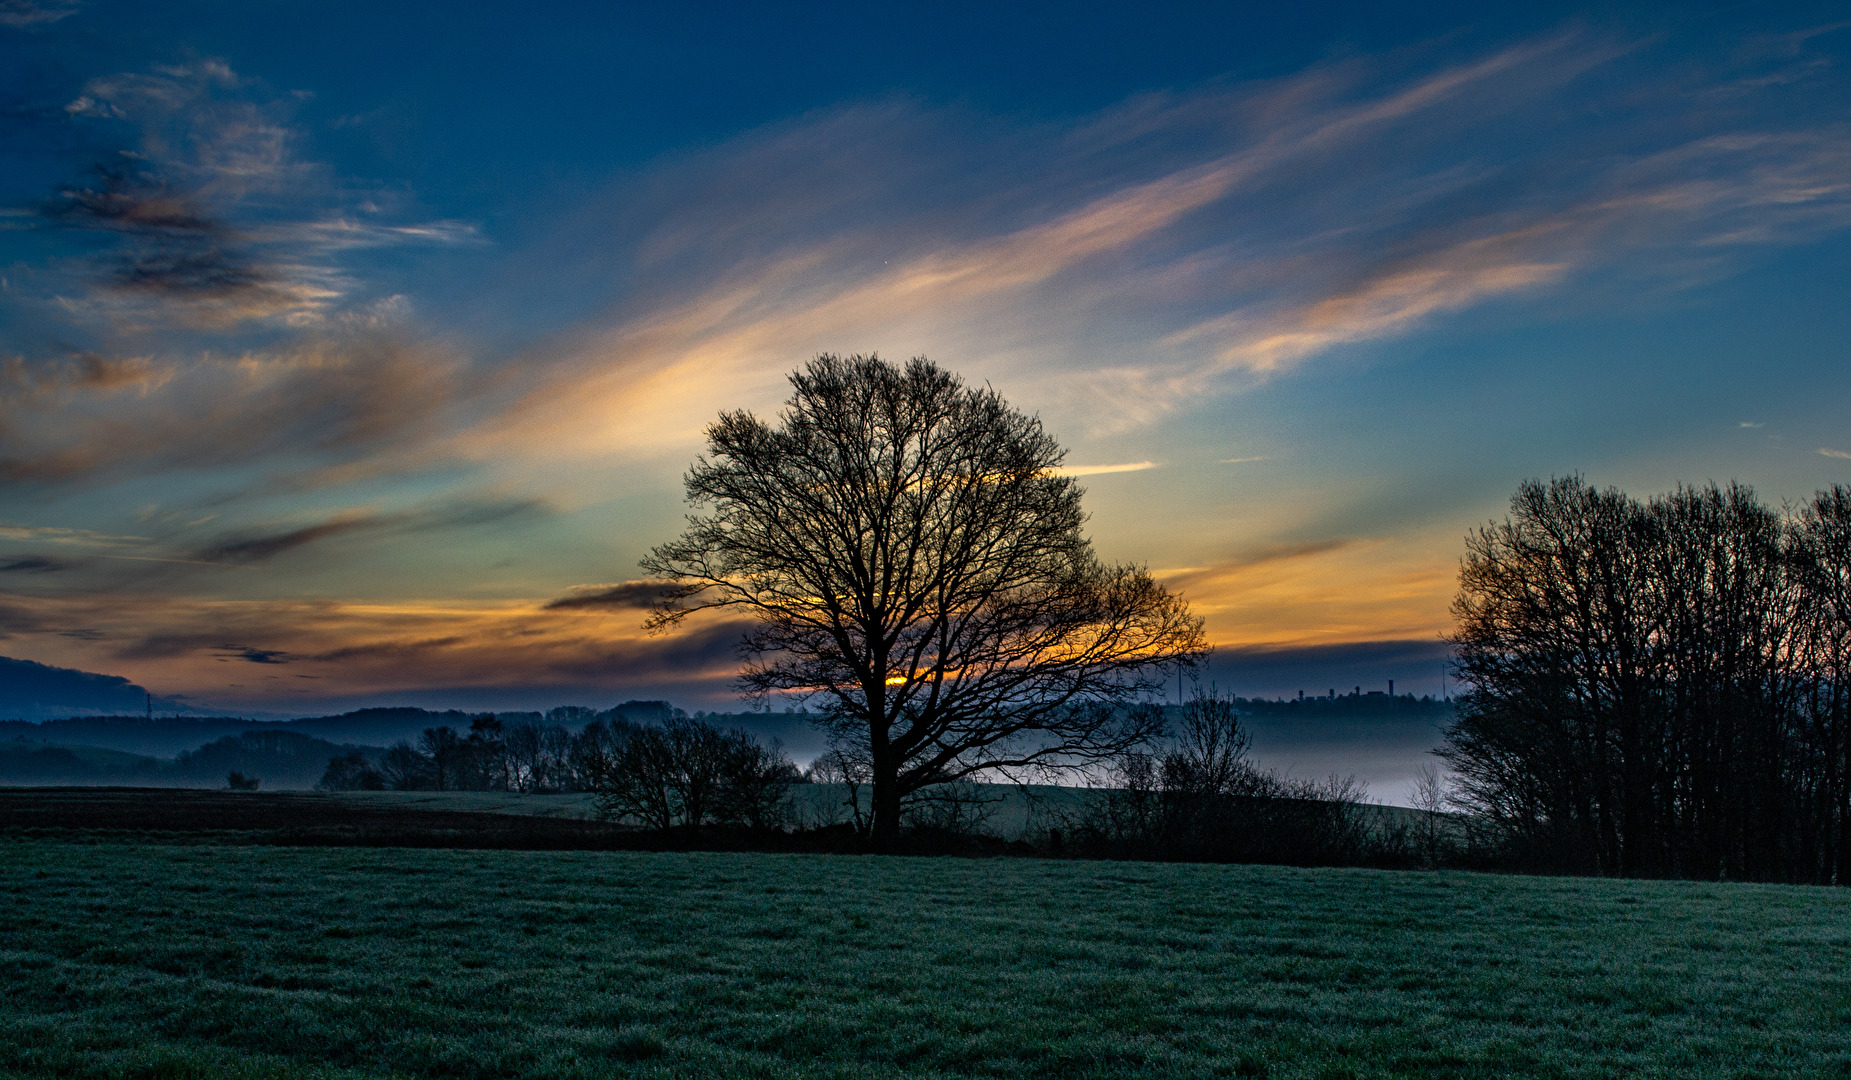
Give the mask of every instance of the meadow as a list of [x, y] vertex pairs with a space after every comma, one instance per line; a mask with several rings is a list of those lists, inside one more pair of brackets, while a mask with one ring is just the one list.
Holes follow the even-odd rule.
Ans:
[[747, 854], [295, 848], [33, 837], [17, 832], [0, 841], [0, 1075], [113, 1077], [1094, 1076], [1851, 1076], [1851, 893], [1820, 888], [1235, 866]]

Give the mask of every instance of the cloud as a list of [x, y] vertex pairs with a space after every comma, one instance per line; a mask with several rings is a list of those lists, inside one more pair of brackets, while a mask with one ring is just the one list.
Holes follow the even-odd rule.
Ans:
[[1056, 475], [1075, 477], [1141, 471], [1157, 468], [1159, 464], [1151, 461], [1143, 461], [1134, 463], [1078, 466], [1063, 466], [1055, 470]]
[[1180, 592], [1196, 612], [1207, 617], [1215, 648], [1296, 647], [1395, 638], [1436, 637], [1451, 627], [1448, 607], [1457, 573], [1455, 550], [1422, 537], [1319, 536], [1252, 546], [1221, 553], [1199, 565], [1152, 571], [1167, 587]]
[[0, 26], [20, 29], [41, 26], [57, 22], [74, 14], [83, 6], [74, 0], [0, 0]]
[[460, 359], [430, 345], [410, 342], [393, 333], [363, 332], [315, 337], [286, 346], [225, 357], [207, 355], [191, 359], [94, 358], [29, 363], [17, 356], [0, 364], [0, 454], [0, 486], [93, 483], [180, 468], [241, 468], [271, 460], [297, 471], [382, 456], [394, 449], [427, 442], [442, 428], [438, 420], [469, 391]]
[[112, 547], [126, 544], [146, 542], [147, 537], [106, 534], [90, 530], [59, 527], [6, 525], [0, 523], [0, 540], [18, 540], [39, 541], [71, 545]]
[[548, 610], [647, 610], [678, 587], [672, 582], [638, 580], [612, 585], [590, 585], [577, 587], [568, 595], [552, 600], [544, 606]]
[[357, 515], [346, 515], [313, 525], [282, 531], [223, 539], [196, 552], [196, 558], [202, 562], [240, 564], [258, 562], [323, 539], [365, 529], [379, 528], [379, 518]]
[[232, 644], [217, 645], [220, 660], [240, 660], [251, 663], [271, 665], [284, 664], [289, 662], [290, 657], [283, 651], [260, 649]]
[[37, 574], [60, 571], [69, 568], [70, 564], [66, 561], [38, 555], [27, 555], [14, 557], [0, 557], [0, 573], [32, 573]]
[[1168, 570], [1162, 574], [1167, 586], [1178, 589], [1188, 589], [1220, 578], [1276, 563], [1299, 560], [1341, 550], [1362, 542], [1354, 537], [1330, 537], [1313, 540], [1272, 544], [1225, 558], [1211, 567]]
[[[682, 686], [703, 696], [720, 694], [739, 668], [737, 649], [746, 624], [725, 618], [701, 618], [680, 633], [645, 634], [639, 618], [591, 617], [586, 610], [547, 610], [543, 602], [350, 602], [285, 598], [233, 601], [172, 592], [127, 593], [0, 597], [0, 631], [30, 637], [35, 657], [95, 669], [134, 675], [160, 694], [182, 691], [202, 700], [267, 708], [312, 696], [387, 695], [413, 692], [566, 685], [627, 697], [626, 688]], [[226, 663], [292, 667], [292, 672], [319, 678], [231, 690]]]
[[428, 656], [436, 651], [464, 645], [468, 638], [452, 635], [405, 641], [390, 641], [337, 648], [312, 656], [312, 660], [329, 663], [360, 660], [373, 661], [387, 660], [394, 661], [414, 660]]
[[895, 106], [850, 109], [794, 122], [665, 165], [575, 217], [544, 261], [624, 288], [600, 313], [524, 357], [521, 401], [461, 441], [471, 455], [593, 458], [692, 446], [718, 407], [775, 402], [782, 373], [817, 351], [919, 352], [1035, 397], [1067, 427], [1096, 435], [1135, 428], [1333, 355], [1421, 331], [1462, 312], [1570, 294], [1603, 275], [1709, 280], [1754, 246], [1801, 243], [1851, 223], [1851, 134], [1771, 101], [1714, 114], [1700, 92], [1721, 75], [1684, 67], [1644, 46], [1569, 32], [1436, 70], [1394, 69], [1389, 59], [1325, 65], [1288, 80], [1143, 97], [1073, 126], [1012, 127], [989, 118]]
[[1497, 296], [1523, 291], [1559, 280], [1570, 268], [1566, 261], [1537, 261], [1516, 254], [1529, 230], [1471, 241], [1402, 266], [1385, 267], [1350, 288], [1273, 314], [1231, 313], [1168, 335], [1164, 343], [1177, 346], [1203, 342], [1216, 342], [1212, 370], [1271, 374], [1303, 359], [1331, 351], [1337, 346], [1397, 335], [1435, 314], [1461, 309]]
[[1851, 452], [1822, 447], [1818, 449], [1817, 453], [1823, 456], [1840, 459], [1851, 459]]
[[44, 211], [47, 218], [65, 227], [111, 233], [125, 241], [107, 278], [113, 289], [186, 306], [192, 321], [208, 325], [227, 325], [241, 320], [308, 311], [335, 294], [325, 288], [286, 280], [278, 269], [260, 262], [244, 238], [194, 204], [194, 196], [164, 188], [153, 176], [103, 169], [96, 187], [67, 187]]
[[119, 148], [93, 162], [86, 179], [64, 185], [38, 209], [44, 227], [113, 238], [114, 243], [98, 253], [91, 241], [76, 245], [64, 264], [91, 270], [85, 289], [50, 272], [43, 290], [28, 299], [84, 328], [104, 328], [114, 333], [229, 332], [253, 327], [318, 326], [363, 299], [364, 283], [349, 265], [356, 251], [393, 246], [480, 243], [479, 231], [467, 222], [394, 220], [379, 207], [390, 198], [355, 197], [355, 183], [338, 181], [326, 166], [305, 156], [309, 140], [294, 120], [301, 95], [278, 94], [214, 58], [91, 79], [63, 109], [69, 127]]
[[330, 539], [363, 533], [412, 534], [474, 528], [528, 520], [551, 513], [551, 507], [545, 501], [528, 497], [478, 498], [451, 499], [405, 510], [385, 512], [347, 510], [308, 525], [231, 533], [190, 551], [190, 561], [206, 564], [249, 565]]

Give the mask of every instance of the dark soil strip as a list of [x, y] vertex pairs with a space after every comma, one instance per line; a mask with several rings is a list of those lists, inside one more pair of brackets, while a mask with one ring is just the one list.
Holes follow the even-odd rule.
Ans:
[[[550, 850], [854, 852], [860, 845], [852, 830], [842, 827], [793, 833], [710, 828], [663, 833], [580, 819], [388, 806], [351, 801], [330, 795], [294, 792], [256, 793], [187, 789], [70, 787], [66, 788], [0, 788], [0, 838], [33, 836], [63, 839], [159, 839], [169, 841], [272, 845]], [[913, 838], [905, 853], [979, 855], [1034, 853], [1027, 846], [963, 837], [937, 839], [924, 835]]]

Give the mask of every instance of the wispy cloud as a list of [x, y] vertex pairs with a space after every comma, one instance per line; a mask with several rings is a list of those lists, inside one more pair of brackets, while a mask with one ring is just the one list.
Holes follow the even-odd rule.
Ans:
[[544, 607], [548, 610], [646, 610], [664, 598], [676, 585], [670, 582], [639, 580], [610, 585], [593, 585], [579, 586], [568, 594], [548, 602]]
[[321, 335], [276, 348], [227, 357], [103, 360], [91, 357], [28, 363], [16, 357], [0, 363], [0, 456], [0, 485], [81, 484], [179, 468], [244, 468], [267, 461], [293, 471], [356, 459], [436, 436], [441, 418], [462, 392], [466, 376], [458, 357], [387, 331]]
[[[635, 228], [626, 280], [646, 268], [659, 285], [626, 295], [611, 312], [530, 356], [531, 386], [517, 408], [474, 435], [474, 453], [607, 454], [689, 444], [720, 405], [774, 400], [782, 372], [812, 351], [874, 348], [931, 354], [1010, 389], [1029, 387], [1063, 419], [1095, 432], [1130, 429], [1349, 348], [1408, 335], [1468, 310], [1576, 289], [1601, 274], [1714, 278], [1740, 250], [1805, 241], [1851, 223], [1851, 137], [1838, 125], [1797, 126], [1777, 108], [1710, 115], [1688, 72], [1663, 85], [1647, 49], [1567, 33], [1433, 72], [1395, 74], [1359, 61], [1272, 84], [1140, 100], [1066, 131], [988, 132], [992, 145], [949, 151], [969, 166], [955, 197], [916, 203], [854, 161], [922, 161], [947, 154], [956, 118], [898, 108], [825, 116], [683, 162], [624, 200], [627, 216], [572, 227], [601, 238]], [[751, 215], [734, 188], [707, 181], [728, 172], [777, 212], [749, 236], [730, 212]], [[1600, 121], [1576, 127], [1553, 120], [1566, 101]]]
[[1826, 457], [1840, 459], [1851, 459], [1851, 452], [1822, 447], [1818, 449], [1817, 453]]
[[45, 573], [58, 571], [68, 568], [70, 564], [65, 561], [38, 555], [25, 555], [10, 557], [0, 557], [0, 573]]
[[1115, 464], [1062, 466], [1054, 471], [1059, 475], [1073, 477], [1143, 471], [1159, 467], [1158, 463], [1151, 461], [1142, 461], [1133, 463]]
[[70, 178], [33, 206], [8, 207], [9, 222], [67, 239], [61, 257], [9, 276], [0, 297], [13, 323], [8, 345], [19, 353], [11, 362], [52, 367], [73, 351], [120, 356], [129, 341], [135, 357], [196, 366], [204, 355], [249, 349], [248, 333], [295, 329], [321, 332], [368, 316], [365, 309], [380, 301], [354, 263], [356, 253], [393, 246], [479, 244], [482, 236], [472, 224], [453, 220], [421, 221], [365, 193], [366, 184], [338, 176], [311, 155], [310, 141], [294, 118], [303, 97], [274, 91], [213, 58], [94, 78], [63, 108], [60, 139], [105, 148], [86, 164], [73, 160]]
[[138, 536], [107, 534], [91, 530], [61, 527], [12, 525], [0, 524], [0, 540], [32, 541], [79, 545], [88, 547], [107, 546], [146, 542], [147, 538]]
[[83, 6], [75, 0], [4, 0], [0, 0], [0, 26], [15, 28], [30, 28], [54, 23], [75, 14]]
[[249, 563], [267, 560], [285, 552], [336, 536], [379, 526], [379, 520], [373, 516], [349, 513], [311, 525], [264, 534], [246, 535], [223, 539], [198, 551], [199, 561], [209, 563]]
[[192, 551], [192, 561], [210, 565], [247, 565], [266, 561], [321, 542], [359, 534], [403, 535], [468, 529], [507, 523], [524, 523], [550, 515], [552, 508], [545, 500], [529, 497], [481, 497], [449, 500], [416, 508], [391, 511], [348, 509], [311, 523], [232, 532], [215, 538]]

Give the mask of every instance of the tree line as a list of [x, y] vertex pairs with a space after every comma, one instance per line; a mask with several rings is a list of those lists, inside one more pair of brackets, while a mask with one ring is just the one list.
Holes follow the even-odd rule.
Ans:
[[785, 822], [785, 795], [790, 785], [807, 781], [775, 742], [767, 747], [747, 733], [680, 716], [645, 726], [577, 706], [547, 712], [544, 722], [505, 722], [490, 713], [473, 718], [466, 732], [446, 725], [426, 729], [416, 742], [401, 741], [373, 760], [358, 750], [331, 758], [319, 787], [324, 790], [501, 791], [523, 793], [593, 793], [602, 817], [662, 830], [719, 825], [769, 831]]
[[490, 713], [472, 717], [466, 730], [443, 724], [425, 729], [416, 740], [402, 740], [375, 758], [356, 751], [331, 759], [319, 787], [326, 790], [506, 791], [528, 793], [567, 793], [589, 791], [606, 762], [638, 727], [615, 713], [601, 714], [579, 705], [552, 709], [539, 719], [522, 718], [506, 721]]
[[1841, 883], [1851, 866], [1851, 488], [1836, 486], [1801, 506], [1775, 510], [1739, 484], [1685, 488], [1643, 500], [1571, 477], [1523, 484], [1512, 498], [1510, 515], [1468, 536], [1452, 642], [1464, 691], [1442, 753], [1455, 776], [1455, 800], [1495, 845], [1528, 867], [1612, 875]]
[[[779, 746], [701, 718], [673, 717], [650, 725], [603, 717], [569, 729], [590, 711], [570, 709], [547, 714], [557, 724], [477, 716], [466, 730], [437, 726], [371, 760], [358, 750], [332, 758], [320, 787], [326, 790], [423, 790], [591, 793], [600, 817], [647, 831], [722, 834], [728, 844], [757, 842], [774, 848], [804, 831], [829, 847], [893, 849], [895, 841], [875, 837], [868, 761], [843, 748], [828, 752], [800, 771]], [[1162, 735], [1110, 759], [1075, 800], [1048, 808], [1040, 824], [1016, 844], [1047, 853], [1112, 858], [1315, 864], [1411, 865], [1406, 831], [1362, 804], [1364, 789], [1352, 780], [1299, 781], [1261, 770], [1247, 759], [1248, 739], [1231, 699], [1211, 691], [1198, 694], [1184, 707], [1176, 736]], [[967, 851], [1001, 843], [988, 826], [1002, 786], [964, 782], [928, 785], [905, 802], [897, 831], [900, 850]], [[1151, 703], [1134, 722], [1151, 731], [1163, 730], [1162, 708]], [[831, 794], [796, 804], [794, 786], [834, 784]]]

